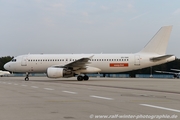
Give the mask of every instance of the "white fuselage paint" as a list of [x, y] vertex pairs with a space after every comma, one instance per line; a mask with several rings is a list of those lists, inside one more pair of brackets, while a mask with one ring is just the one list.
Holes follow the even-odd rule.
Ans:
[[88, 65], [86, 66], [97, 68], [101, 70], [100, 73], [114, 73], [123, 72], [140, 69], [148, 67], [157, 65], [175, 60], [175, 56], [170, 57], [166, 59], [161, 60], [154, 62], [150, 60], [150, 58], [157, 57], [161, 56], [157, 54], [148, 54], [136, 53], [134, 54], [33, 54], [23, 55], [13, 58], [17, 60], [16, 61], [12, 61], [6, 64], [5, 67], [8, 70], [15, 72], [19, 72], [38, 73], [46, 73], [48, 68], [54, 66], [63, 66], [76, 60], [83, 58], [90, 58], [88, 57], [93, 56], [89, 61]]
[[90, 78], [86, 75], [82, 76], [79, 74], [96, 73], [116, 73], [130, 71], [144, 68], [161, 64], [175, 60], [175, 56], [171, 55], [165, 55], [172, 28], [172, 26], [164, 26], [160, 28], [160, 29], [148, 43], [140, 52], [133, 54], [34, 54], [22, 55], [14, 58], [12, 61], [5, 64], [4, 67], [7, 70], [15, 72], [26, 72], [26, 76], [25, 80], [29, 80], [28, 75], [28, 73], [47, 73], [47, 76], [51, 78], [70, 77], [75, 76], [73, 75], [78, 74], [77, 80], [87, 80]]

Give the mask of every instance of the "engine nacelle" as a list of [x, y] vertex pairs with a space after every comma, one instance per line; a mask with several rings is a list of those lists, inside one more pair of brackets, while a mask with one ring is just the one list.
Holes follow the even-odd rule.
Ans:
[[57, 78], [68, 77], [72, 77], [74, 75], [73, 71], [68, 69], [62, 68], [49, 67], [47, 70], [47, 77], [52, 78]]

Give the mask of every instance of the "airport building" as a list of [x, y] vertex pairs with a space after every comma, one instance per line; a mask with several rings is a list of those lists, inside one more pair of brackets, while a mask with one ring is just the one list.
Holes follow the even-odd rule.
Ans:
[[[148, 74], [137, 74], [136, 73], [135, 78], [167, 78], [171, 79], [175, 77], [174, 76], [169, 74], [152, 74], [154, 75]], [[130, 78], [132, 77], [128, 74], [86, 74], [90, 77], [99, 77], [114, 78]], [[26, 75], [27, 74], [14, 73], [16, 74], [4, 75], [4, 77], [25, 77]], [[45, 72], [44, 74], [31, 74], [28, 76], [33, 77], [46, 77], [46, 76]], [[132, 78], [134, 78], [133, 76]]]

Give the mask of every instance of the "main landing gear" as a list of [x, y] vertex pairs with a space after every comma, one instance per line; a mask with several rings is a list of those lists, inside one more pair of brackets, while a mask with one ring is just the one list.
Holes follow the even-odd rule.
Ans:
[[78, 75], [80, 76], [77, 76], [77, 80], [80, 81], [86, 80], [85, 81], [89, 80], [89, 76], [85, 75], [85, 76]]
[[27, 81], [29, 81], [29, 73], [26, 73], [26, 76], [24, 80]]

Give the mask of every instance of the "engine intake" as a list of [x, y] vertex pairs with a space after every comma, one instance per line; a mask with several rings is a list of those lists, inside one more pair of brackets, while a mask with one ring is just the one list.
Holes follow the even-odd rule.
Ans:
[[74, 74], [72, 70], [63, 68], [61, 68], [49, 67], [47, 70], [47, 77], [52, 78], [56, 78], [69, 77], [73, 77]]

